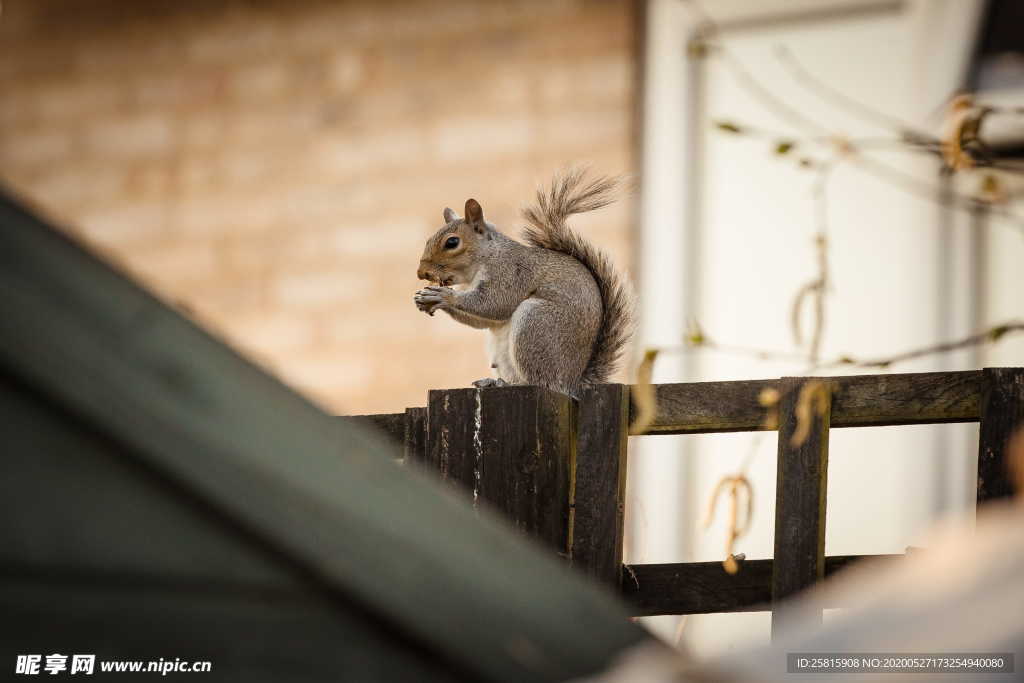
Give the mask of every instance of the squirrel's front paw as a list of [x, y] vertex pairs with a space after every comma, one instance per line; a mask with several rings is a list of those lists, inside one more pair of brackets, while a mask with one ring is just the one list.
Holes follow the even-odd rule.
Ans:
[[450, 306], [451, 300], [455, 293], [450, 287], [429, 286], [417, 291], [414, 297], [414, 301], [418, 309], [427, 313], [432, 316], [437, 309], [443, 310]]

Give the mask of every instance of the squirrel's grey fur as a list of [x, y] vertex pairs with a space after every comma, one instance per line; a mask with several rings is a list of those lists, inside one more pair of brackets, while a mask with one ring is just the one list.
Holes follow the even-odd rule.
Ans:
[[[509, 238], [484, 220], [482, 209], [475, 199], [467, 200], [463, 219], [450, 209], [444, 209], [445, 226], [428, 239], [418, 268], [418, 277], [438, 284], [416, 292], [416, 307], [432, 315], [437, 310], [443, 310], [460, 323], [491, 331], [493, 362], [500, 379], [479, 380], [477, 386], [509, 383], [540, 385], [578, 398], [582, 386], [603, 382], [612, 373], [633, 329], [631, 299], [607, 256], [569, 228], [566, 221], [570, 215], [600, 209], [613, 201], [618, 182], [605, 176], [588, 181], [581, 170], [570, 170], [556, 177], [548, 190], [538, 190], [536, 205], [524, 209], [526, 245]], [[467, 285], [462, 291], [452, 290], [451, 285]]]

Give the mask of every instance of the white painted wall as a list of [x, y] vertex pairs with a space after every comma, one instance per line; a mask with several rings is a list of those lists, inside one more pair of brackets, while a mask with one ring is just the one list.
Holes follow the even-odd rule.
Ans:
[[[710, 121], [724, 119], [802, 137], [808, 133], [782, 120], [738, 82], [719, 59], [706, 61], [702, 91], [687, 66], [683, 48], [694, 23], [682, 2], [651, 0], [648, 13], [641, 259], [642, 340], [644, 345], [678, 345], [690, 314], [719, 342], [791, 351], [790, 304], [800, 285], [815, 276], [813, 173], [773, 154], [771, 142], [715, 132]], [[967, 218], [957, 213], [944, 223], [941, 209], [929, 199], [912, 196], [847, 161], [835, 169], [827, 185], [832, 285], [823, 355], [882, 356], [968, 333], [980, 320], [1022, 316], [1024, 238], [1005, 230], [990, 229], [990, 273], [981, 279], [988, 305], [979, 313], [971, 249], [976, 247]], [[773, 54], [783, 44], [817, 77], [863, 103], [934, 131], [939, 124], [931, 115], [962, 79], [979, 6], [975, 0], [909, 0], [905, 3], [706, 0], [706, 12], [727, 26], [723, 41], [762, 85], [801, 113], [848, 137], [883, 137], [890, 133], [822, 100], [796, 82]], [[977, 427], [964, 425], [837, 430], [831, 433], [826, 550], [827, 554], [903, 553], [942, 514], [970, 514]], [[725, 535], [723, 513], [707, 533], [694, 530], [715, 483], [756, 449], [748, 474], [756, 489], [753, 529], [737, 546], [751, 558], [771, 557], [773, 551], [775, 434], [637, 438], [629, 463], [628, 562], [721, 560]], [[662, 364], [656, 381], [745, 379], [801, 373], [801, 363], [770, 363], [709, 352]], [[683, 644], [700, 653], [722, 652], [748, 640], [768, 638], [768, 613], [690, 616], [683, 630]], [[968, 353], [899, 365], [896, 372], [975, 368], [981, 362], [1021, 365], [1024, 346], [1006, 344], [990, 354]], [[933, 183], [934, 164], [900, 151], [880, 150], [871, 157], [905, 173]], [[673, 640], [678, 619], [662, 618], [649, 621], [658, 634]], [[800, 10], [837, 9], [801, 19]]]

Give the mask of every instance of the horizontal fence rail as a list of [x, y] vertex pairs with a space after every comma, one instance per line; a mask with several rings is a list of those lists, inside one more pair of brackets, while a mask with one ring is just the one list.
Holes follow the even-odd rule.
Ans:
[[[862, 427], [978, 421], [980, 416], [980, 395], [982, 371], [846, 376], [809, 378], [827, 383], [832, 389], [831, 427]], [[761, 380], [687, 383], [655, 385], [657, 414], [649, 430], [650, 434], [690, 434], [766, 430], [765, 409], [758, 400], [763, 390], [780, 388], [781, 380]]]
[[[703, 562], [625, 565], [623, 573], [622, 595], [632, 608], [634, 616], [694, 614], [728, 612], [771, 611], [773, 559], [741, 560], [739, 572], [731, 575], [724, 571], [721, 562]], [[825, 563], [825, 575], [829, 576], [855, 563], [862, 561], [890, 561], [900, 559], [904, 555], [827, 556]], [[852, 605], [833, 604], [827, 607], [851, 607]]]
[[[405, 460], [418, 462], [473, 492], [473, 498], [511, 518], [513, 523], [567, 557], [570, 563], [620, 592], [637, 616], [771, 610], [773, 604], [860, 560], [898, 561], [903, 555], [825, 557], [824, 544], [829, 431], [833, 428], [980, 422], [977, 497], [979, 503], [1011, 495], [1004, 450], [1012, 431], [1024, 421], [1024, 368], [990, 368], [974, 371], [793, 378], [653, 385], [657, 408], [648, 435], [687, 434], [774, 430], [779, 431], [774, 559], [742, 560], [737, 575], [726, 574], [720, 562], [621, 565], [627, 431], [636, 414], [629, 385], [603, 385], [589, 389], [578, 402], [536, 387], [519, 387], [430, 391], [429, 406], [391, 414], [349, 416], [344, 419], [374, 427], [401, 445]], [[798, 430], [797, 396], [811, 381], [827, 387], [799, 444], [790, 437]], [[780, 395], [772, 421], [760, 399], [769, 388]], [[779, 612], [773, 614], [773, 633], [779, 626]]]
[[[834, 399], [831, 414], [831, 428], [947, 423], [979, 421], [981, 412], [981, 387], [983, 371], [950, 372], [820, 377], [812, 378], [827, 383], [833, 388]], [[765, 421], [765, 409], [758, 400], [762, 390], [779, 388], [781, 379], [664, 384], [654, 385], [658, 409], [648, 434], [694, 434], [768, 430]], [[371, 424], [401, 441], [405, 435], [405, 413], [350, 416], [346, 418]], [[636, 407], [630, 404], [630, 421], [635, 417]]]

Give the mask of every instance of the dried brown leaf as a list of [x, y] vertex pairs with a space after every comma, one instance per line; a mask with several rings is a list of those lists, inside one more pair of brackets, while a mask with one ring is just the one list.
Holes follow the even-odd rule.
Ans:
[[731, 492], [738, 497], [741, 490], [746, 493], [746, 499], [745, 512], [742, 525], [736, 519], [736, 526], [734, 530], [734, 539], [737, 539], [748, 532], [752, 523], [753, 505], [753, 490], [749, 480], [744, 475], [740, 475], [734, 478], [734, 484]]
[[653, 372], [654, 363], [658, 355], [658, 349], [647, 349], [637, 369], [637, 381], [631, 389], [631, 397], [636, 409], [634, 420], [629, 429], [631, 435], [645, 434], [655, 420], [657, 413], [657, 403], [655, 390], [651, 380]]
[[766, 409], [764, 419], [762, 423], [765, 429], [770, 431], [778, 429], [778, 404], [781, 398], [780, 392], [775, 388], [765, 388], [759, 393], [758, 400], [759, 404]]
[[992, 204], [1000, 204], [1008, 202], [1008, 195], [998, 177], [993, 174], [987, 174], [983, 177], [979, 188], [978, 195], [980, 199]]
[[[704, 524], [705, 529], [709, 527], [713, 520], [714, 512], [720, 495], [724, 490], [728, 490], [729, 498], [729, 516], [727, 521], [726, 556], [722, 566], [728, 574], [735, 574], [739, 568], [737, 561], [743, 555], [737, 556], [733, 553], [735, 541], [749, 530], [752, 518], [753, 502], [753, 494], [751, 485], [748, 479], [742, 474], [722, 477], [717, 484], [710, 499]], [[746, 503], [743, 524], [739, 523], [739, 499], [741, 492], [746, 493]]]
[[831, 388], [827, 383], [819, 380], [811, 380], [802, 386], [794, 411], [796, 418], [796, 427], [790, 442], [793, 447], [798, 447], [805, 443], [811, 432], [815, 419], [826, 414], [830, 407]]
[[951, 100], [946, 110], [942, 134], [940, 138], [940, 147], [943, 160], [949, 168], [955, 171], [973, 168], [976, 162], [967, 149], [971, 143], [978, 142], [981, 125], [984, 119], [993, 109], [976, 105], [972, 95], [964, 93], [956, 96]]
[[715, 510], [719, 496], [726, 486], [730, 484], [731, 477], [722, 477], [717, 483], [709, 500], [708, 505], [702, 525], [705, 530], [709, 528], [713, 521]]
[[796, 346], [803, 346], [803, 338], [801, 320], [802, 309], [809, 295], [814, 292], [818, 284], [818, 280], [814, 280], [803, 285], [798, 291], [794, 298], [791, 308], [791, 329]]

